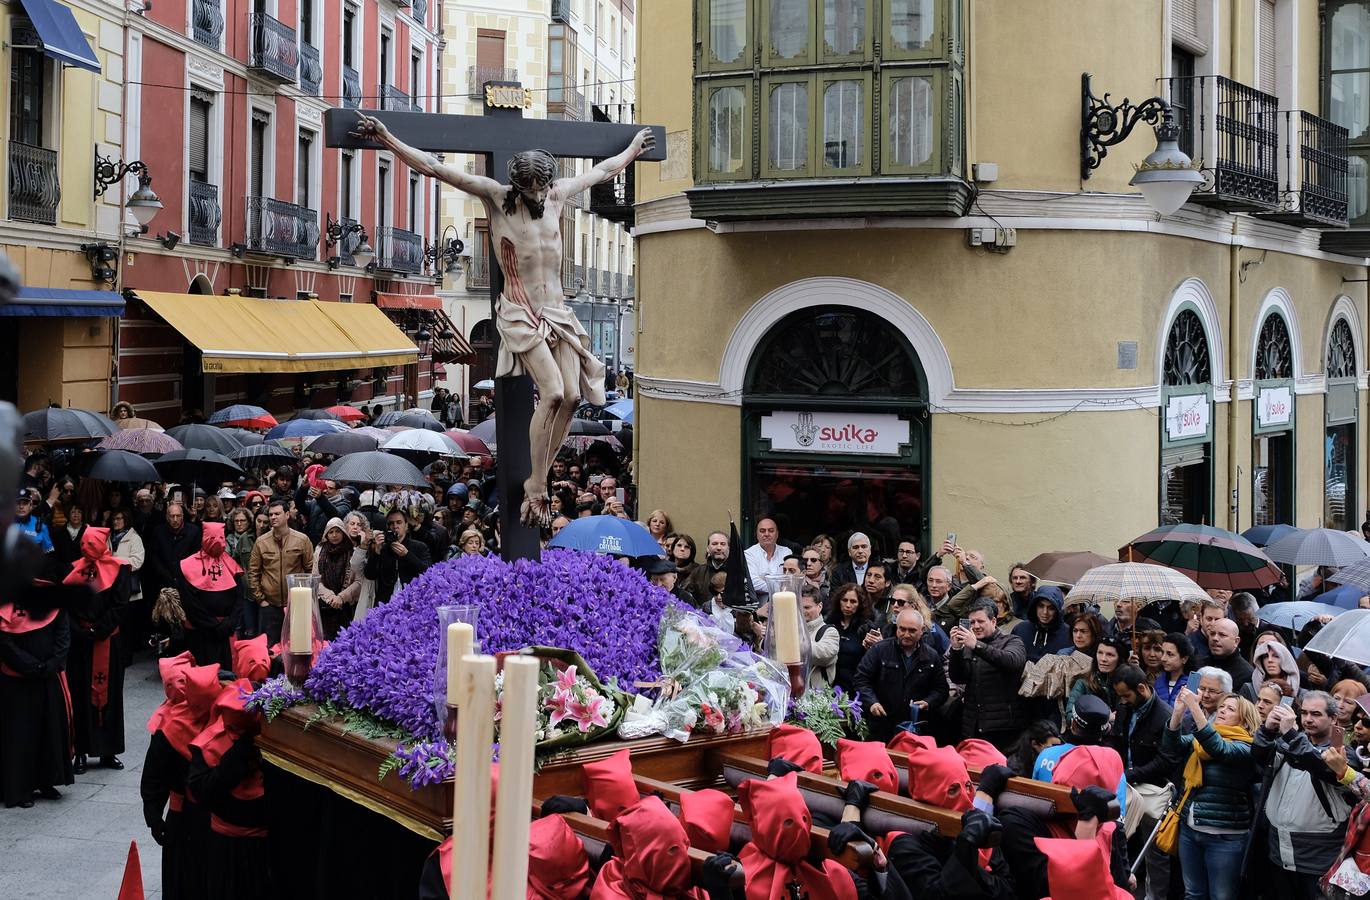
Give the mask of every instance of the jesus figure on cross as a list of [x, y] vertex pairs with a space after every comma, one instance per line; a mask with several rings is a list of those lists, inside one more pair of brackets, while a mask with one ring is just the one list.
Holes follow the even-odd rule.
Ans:
[[529, 428], [531, 467], [520, 515], [526, 525], [544, 525], [551, 519], [546, 480], [550, 465], [569, 431], [571, 420], [581, 400], [603, 406], [605, 365], [591, 352], [590, 338], [564, 300], [561, 277], [563, 244], [560, 228], [562, 206], [566, 199], [611, 179], [656, 144], [651, 129], [642, 129], [622, 152], [595, 165], [583, 175], [556, 179], [556, 159], [545, 150], [529, 150], [514, 155], [509, 164], [510, 185], [467, 173], [397, 139], [380, 120], [360, 113], [355, 136], [379, 141], [414, 170], [436, 178], [482, 200], [491, 229], [491, 245], [504, 276], [504, 289], [496, 304], [496, 325], [500, 338], [496, 377], [530, 374], [540, 394]]

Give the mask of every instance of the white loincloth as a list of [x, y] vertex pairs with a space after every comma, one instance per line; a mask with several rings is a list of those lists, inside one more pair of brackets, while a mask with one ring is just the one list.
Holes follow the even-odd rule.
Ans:
[[540, 322], [535, 322], [529, 310], [501, 295], [496, 302], [496, 324], [500, 337], [496, 373], [496, 377], [530, 374], [523, 362], [523, 355], [546, 342], [551, 334], [558, 338], [551, 355], [560, 363], [565, 352], [573, 352], [579, 356], [579, 392], [582, 400], [601, 407], [606, 402], [604, 382], [605, 366], [591, 351], [591, 339], [568, 305], [560, 304], [544, 306]]

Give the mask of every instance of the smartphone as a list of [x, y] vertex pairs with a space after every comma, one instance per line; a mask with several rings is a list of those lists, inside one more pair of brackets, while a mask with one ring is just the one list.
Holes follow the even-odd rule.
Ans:
[[604, 476], [600, 474], [589, 476], [588, 483], [592, 485], [596, 485], [603, 481]]
[[1344, 748], [1345, 731], [1344, 728], [1338, 725], [1334, 725], [1331, 731], [1330, 746], [1334, 748], [1340, 749]]
[[1291, 696], [1282, 696], [1280, 701], [1280, 705], [1289, 708], [1293, 708], [1294, 698]]
[[971, 621], [967, 618], [963, 618], [959, 620], [959, 627], [966, 631], [970, 631], [971, 627]]
[[1198, 672], [1193, 672], [1189, 674], [1187, 682], [1187, 689], [1192, 693], [1198, 694], [1200, 683], [1200, 676]]
[[626, 488], [615, 488], [615, 498], [618, 503], [621, 504], [625, 503], [626, 497]]
[[173, 493], [173, 501], [179, 503], [183, 502], [183, 492], [178, 490]]
[[916, 703], [910, 703], [909, 721], [914, 726], [918, 725], [921, 709]]
[[947, 535], [946, 540], [950, 545], [955, 546], [957, 536], [955, 532], [949, 532]]

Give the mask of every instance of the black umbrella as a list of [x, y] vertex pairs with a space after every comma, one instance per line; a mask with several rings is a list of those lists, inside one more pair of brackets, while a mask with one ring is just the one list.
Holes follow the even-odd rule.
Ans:
[[322, 409], [308, 409], [294, 413], [290, 418], [300, 420], [327, 420], [342, 421], [337, 415]]
[[186, 424], [167, 429], [166, 433], [178, 440], [185, 448], [212, 451], [226, 456], [244, 445], [226, 430], [203, 424]]
[[338, 459], [323, 472], [321, 479], [350, 483], [370, 485], [392, 485], [408, 487], [430, 487], [429, 483], [421, 471], [408, 461], [396, 455], [377, 451], [351, 453]]
[[321, 435], [310, 442], [308, 450], [312, 453], [339, 456], [356, 453], [377, 451], [378, 445], [376, 439], [366, 434], [359, 434], [354, 431], [349, 431]]
[[259, 433], [240, 428], [223, 428], [222, 431], [235, 439], [244, 447], [252, 446], [260, 444], [265, 440], [264, 436]]
[[112, 420], [102, 414], [82, 409], [49, 407], [24, 414], [24, 442], [79, 442], [98, 439], [114, 434], [117, 429]]
[[402, 426], [414, 428], [420, 428], [440, 432], [444, 430], [442, 423], [428, 411], [414, 409], [405, 411], [393, 411], [382, 414], [374, 423], [376, 427]]
[[232, 460], [220, 453], [210, 450], [188, 448], [165, 454], [155, 461], [154, 465], [164, 480], [184, 484], [216, 485], [226, 481], [235, 480], [244, 474], [243, 469]]
[[96, 480], [137, 484], [162, 481], [162, 477], [152, 463], [142, 456], [126, 450], [113, 449], [104, 451], [89, 469], [86, 477]]
[[585, 419], [572, 419], [568, 435], [577, 435], [602, 436], [611, 434], [609, 428], [600, 421]]
[[274, 441], [267, 441], [262, 443], [245, 447], [228, 454], [229, 458], [233, 461], [249, 468], [259, 468], [276, 464], [284, 463], [288, 464], [298, 462], [298, 457], [292, 452]]

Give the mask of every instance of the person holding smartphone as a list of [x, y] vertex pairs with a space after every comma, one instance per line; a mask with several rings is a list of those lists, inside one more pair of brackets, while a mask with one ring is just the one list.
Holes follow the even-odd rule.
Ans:
[[962, 714], [962, 736], [986, 739], [1003, 753], [1012, 748], [1028, 720], [1026, 706], [1019, 700], [1018, 689], [1026, 662], [1026, 651], [1022, 639], [1015, 634], [1005, 634], [997, 630], [997, 607], [992, 600], [981, 598], [973, 603], [967, 613], [969, 628], [958, 626], [952, 629], [948, 676], [951, 681], [965, 685]]
[[893, 737], [901, 723], [912, 718], [911, 709], [917, 705], [921, 719], [940, 709], [949, 692], [940, 654], [922, 640], [927, 624], [921, 611], [905, 607], [895, 617], [895, 637], [881, 641], [867, 651], [857, 668], [854, 685], [868, 714], [871, 740], [886, 743]]

